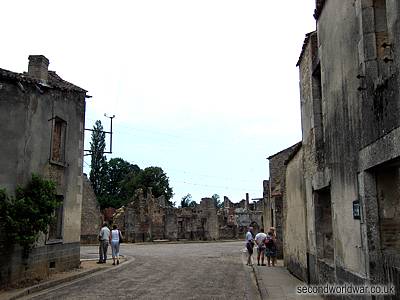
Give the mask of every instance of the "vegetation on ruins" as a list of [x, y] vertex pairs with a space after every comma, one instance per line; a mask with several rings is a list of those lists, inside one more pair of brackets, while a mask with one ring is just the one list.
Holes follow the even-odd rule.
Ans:
[[120, 158], [111, 158], [103, 167], [103, 171], [102, 182], [99, 184], [102, 186], [101, 193], [96, 194], [98, 200], [101, 208], [111, 207], [118, 208], [130, 202], [137, 189], [141, 188], [146, 194], [149, 187], [150, 189], [151, 187], [153, 196], [157, 197], [164, 196], [168, 206], [173, 206], [173, 204], [170, 200], [173, 195], [173, 191], [169, 184], [169, 179], [162, 169], [158, 167], [150, 167], [143, 169]]
[[216, 208], [223, 208], [224, 204], [224, 203], [220, 201], [220, 196], [217, 194], [213, 194], [211, 197], [214, 201]]
[[133, 195], [135, 190], [142, 188], [146, 193], [148, 188], [151, 188], [153, 196], [156, 197], [164, 196], [166, 200], [166, 204], [169, 206], [173, 206], [173, 204], [170, 200], [173, 195], [173, 189], [169, 185], [169, 179], [165, 173], [162, 168], [158, 167], [151, 166], [139, 171], [137, 175], [132, 177], [125, 182], [125, 186], [130, 195]]
[[105, 140], [105, 135], [101, 121], [97, 120], [93, 128], [90, 145], [91, 155], [91, 169], [90, 173], [89, 178], [92, 184], [93, 189], [96, 195], [99, 196], [103, 194], [105, 189], [106, 175], [106, 169], [107, 165], [106, 158], [104, 155], [104, 150], [106, 145]]
[[188, 194], [181, 198], [180, 206], [181, 208], [190, 207], [194, 207], [198, 204], [196, 202], [192, 200], [192, 196], [189, 192]]
[[56, 186], [54, 182], [50, 180], [46, 180], [37, 175], [33, 174], [31, 180], [25, 188], [17, 187], [15, 197], [7, 195], [6, 190], [0, 190], [0, 210], [2, 213], [0, 216], [0, 223], [5, 228], [4, 232], [8, 241], [12, 244], [18, 244], [22, 246], [26, 254], [37, 240], [41, 232], [47, 234], [50, 225], [54, 219], [54, 211], [61, 203], [56, 194]]
[[101, 208], [111, 207], [118, 208], [128, 203], [131, 196], [133, 195], [127, 187], [127, 182], [129, 182], [132, 178], [136, 177], [141, 170], [137, 165], [134, 165], [126, 161], [121, 158], [113, 158], [109, 160], [111, 161], [105, 163], [104, 168], [104, 174], [102, 177], [102, 181], [101, 185], [103, 188], [101, 194], [96, 195], [100, 204]]

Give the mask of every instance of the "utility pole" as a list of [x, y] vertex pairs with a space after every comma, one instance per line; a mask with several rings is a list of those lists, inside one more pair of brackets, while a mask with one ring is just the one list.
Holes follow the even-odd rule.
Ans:
[[[105, 154], [112, 154], [112, 144], [113, 126], [113, 120], [115, 117], [115, 115], [110, 116], [109, 118], [105, 112], [104, 116], [110, 119], [110, 131], [99, 131], [110, 135], [110, 144], [109, 151], [105, 152], [102, 153]], [[85, 150], [83, 151], [86, 152], [84, 155], [85, 156], [93, 154], [91, 150]], [[85, 127], [85, 131], [91, 131], [93, 132], [97, 130], [91, 129], [86, 129]]]

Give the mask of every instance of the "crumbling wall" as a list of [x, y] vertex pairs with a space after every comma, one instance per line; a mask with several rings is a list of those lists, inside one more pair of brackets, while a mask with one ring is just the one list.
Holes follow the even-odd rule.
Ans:
[[[146, 194], [140, 189], [136, 191], [130, 203], [116, 211], [113, 218], [114, 222], [118, 225], [123, 234], [127, 242], [143, 242], [163, 239], [174, 240], [206, 240], [229, 239], [243, 238], [243, 237], [249, 226], [255, 227], [256, 232], [262, 225], [262, 211], [254, 211], [250, 209], [239, 207], [253, 207], [246, 205], [245, 200], [240, 204], [231, 202], [226, 198], [225, 202], [227, 207], [217, 210], [213, 198], [205, 198], [201, 199], [200, 203], [193, 207], [177, 208], [165, 206], [165, 198], [161, 197], [155, 198], [152, 194], [150, 189]], [[255, 207], [261, 207], [260, 201]]]
[[97, 200], [90, 182], [85, 173], [84, 175], [83, 182], [82, 212], [81, 217], [81, 244], [98, 243], [98, 236], [103, 220], [102, 215], [100, 210], [100, 206]]

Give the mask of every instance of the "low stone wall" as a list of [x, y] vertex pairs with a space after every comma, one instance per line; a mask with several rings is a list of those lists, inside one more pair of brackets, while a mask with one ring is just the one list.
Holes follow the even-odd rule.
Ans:
[[3, 287], [9, 285], [16, 284], [20, 282], [27, 282], [40, 280], [45, 278], [53, 271], [63, 271], [79, 267], [80, 263], [80, 242], [64, 244], [63, 243], [42, 246], [33, 249], [27, 258], [24, 258], [22, 249], [18, 246], [11, 246], [3, 245], [0, 250], [0, 286]]

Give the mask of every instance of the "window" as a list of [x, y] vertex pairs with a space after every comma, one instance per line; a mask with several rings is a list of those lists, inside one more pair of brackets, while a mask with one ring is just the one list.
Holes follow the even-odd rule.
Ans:
[[324, 118], [326, 118], [326, 104], [322, 96], [322, 90], [321, 67], [319, 63], [315, 69], [312, 75], [313, 111], [313, 125], [315, 137], [315, 143], [317, 154], [317, 159], [318, 163], [322, 163], [323, 159], [324, 132]]
[[323, 260], [333, 262], [334, 258], [334, 242], [333, 238], [332, 215], [332, 208], [331, 199], [330, 188], [325, 188], [325, 189], [314, 191], [315, 211], [316, 240], [318, 257]]
[[53, 214], [54, 216], [53, 222], [50, 224], [49, 228], [48, 237], [48, 241], [57, 241], [62, 240], [62, 236], [63, 218], [63, 202], [64, 198], [61, 194], [57, 196], [61, 202], [59, 206], [55, 210]]
[[399, 188], [400, 184], [400, 169], [398, 165], [388, 165], [377, 170], [375, 174], [376, 176], [376, 184], [379, 212], [380, 233], [382, 250], [387, 251], [392, 251], [395, 253], [400, 253], [400, 234], [399, 230], [400, 226], [400, 192]]
[[66, 133], [67, 123], [63, 120], [57, 117], [56, 116], [53, 120], [53, 124], [51, 144], [51, 155], [50, 160], [53, 162], [63, 164], [65, 163], [65, 151], [66, 137]]

